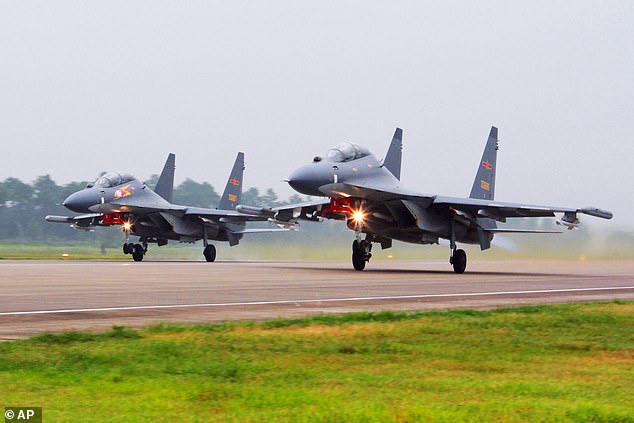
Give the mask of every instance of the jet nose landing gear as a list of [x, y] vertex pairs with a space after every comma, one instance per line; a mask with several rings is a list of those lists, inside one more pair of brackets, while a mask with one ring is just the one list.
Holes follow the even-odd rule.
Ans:
[[144, 256], [147, 251], [147, 244], [141, 245], [142, 244], [124, 243], [123, 250], [124, 254], [131, 254], [134, 261], [139, 262], [143, 260]]
[[367, 240], [355, 240], [352, 245], [352, 260], [353, 266], [355, 270], [360, 271], [364, 270], [366, 262], [368, 262], [372, 256], [371, 252], [372, 246], [371, 242]]
[[144, 255], [146, 252], [146, 248], [145, 248], [140, 244], [135, 244], [132, 251], [132, 256], [134, 261], [139, 262], [143, 260]]

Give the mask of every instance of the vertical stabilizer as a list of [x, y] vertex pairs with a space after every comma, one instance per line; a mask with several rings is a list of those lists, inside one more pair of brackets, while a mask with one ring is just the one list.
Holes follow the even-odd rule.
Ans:
[[401, 168], [402, 154], [402, 136], [403, 132], [401, 128], [396, 128], [394, 135], [384, 160], [383, 165], [400, 181]]
[[234, 210], [239, 203], [241, 198], [243, 177], [244, 165], [244, 152], [239, 152], [234, 163], [234, 165], [219, 203], [218, 209], [225, 210]]
[[154, 192], [170, 203], [172, 203], [173, 197], [174, 180], [175, 166], [175, 154], [170, 153], [166, 161], [155, 188]]
[[479, 163], [476, 175], [469, 198], [490, 200], [494, 200], [496, 164], [498, 145], [498, 129], [492, 125], [490, 132], [482, 157]]

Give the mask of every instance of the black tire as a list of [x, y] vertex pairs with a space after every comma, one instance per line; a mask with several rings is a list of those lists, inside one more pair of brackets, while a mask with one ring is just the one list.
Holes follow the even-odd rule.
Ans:
[[356, 271], [360, 271], [364, 270], [366, 262], [365, 252], [363, 246], [359, 241], [355, 240], [352, 246], [352, 260], [353, 266]]
[[130, 254], [129, 248], [127, 243], [124, 243], [123, 246], [123, 253], [127, 255], [128, 254]]
[[210, 244], [205, 247], [203, 254], [207, 262], [214, 262], [216, 258], [216, 249], [214, 245]]
[[452, 265], [455, 273], [460, 274], [464, 273], [466, 268], [467, 262], [467, 257], [465, 251], [461, 249], [457, 249], [454, 253], [452, 259]]
[[135, 244], [133, 247], [132, 253], [133, 259], [134, 261], [139, 262], [143, 260], [144, 254], [144, 250], [142, 245], [140, 244]]

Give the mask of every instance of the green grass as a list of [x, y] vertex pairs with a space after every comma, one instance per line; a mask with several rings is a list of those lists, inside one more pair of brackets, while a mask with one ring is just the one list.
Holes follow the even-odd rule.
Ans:
[[634, 422], [634, 302], [606, 303], [507, 308], [484, 311], [467, 310], [415, 313], [356, 313], [337, 316], [325, 315], [292, 320], [277, 320], [260, 323], [229, 323], [189, 326], [165, 323], [138, 331], [118, 326], [105, 333], [79, 333], [45, 334], [30, 339], [0, 343], [0, 406], [20, 405], [43, 406], [44, 421], [254, 421], [368, 421], [565, 421]]
[[[0, 259], [60, 259], [71, 259], [75, 260], [82, 259], [112, 259], [121, 258], [120, 249], [106, 249], [106, 255], [102, 254], [98, 246], [89, 244], [65, 245], [36, 245], [4, 244], [0, 244]], [[69, 254], [65, 258], [63, 254]]]

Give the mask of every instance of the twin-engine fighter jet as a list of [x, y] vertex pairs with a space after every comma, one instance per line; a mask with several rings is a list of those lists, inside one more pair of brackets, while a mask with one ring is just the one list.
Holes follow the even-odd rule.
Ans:
[[550, 231], [503, 229], [497, 227], [497, 222], [506, 222], [507, 218], [532, 217], [553, 217], [557, 213], [564, 213], [558, 223], [570, 229], [578, 225], [577, 213], [582, 213], [606, 219], [612, 219], [612, 212], [591, 208], [573, 208], [526, 205], [522, 204], [494, 201], [498, 131], [496, 127], [492, 127], [481, 159], [479, 163], [469, 198], [456, 198], [413, 191], [403, 188], [400, 181], [402, 150], [402, 130], [397, 128], [384, 160], [380, 162], [365, 148], [355, 144], [344, 143], [328, 151], [326, 157], [316, 156], [311, 163], [292, 172], [288, 182], [295, 190], [303, 194], [330, 198], [308, 203], [274, 209], [261, 209], [238, 206], [239, 211], [256, 215], [267, 215], [277, 221], [295, 222], [299, 219], [316, 221], [325, 218], [345, 220], [349, 228], [357, 232], [352, 247], [352, 260], [355, 270], [363, 270], [371, 257], [372, 242], [380, 243], [383, 249], [391, 247], [393, 239], [410, 243], [435, 244], [442, 238], [449, 240], [451, 250], [450, 261], [456, 273], [464, 273], [468, 261], [464, 250], [457, 248], [457, 243], [478, 244], [483, 251], [490, 248], [494, 234], [503, 232], [534, 233]]
[[[132, 255], [134, 261], [141, 261], [147, 251], [148, 243], [156, 243], [160, 246], [168, 244], [168, 240], [176, 240], [182, 242], [194, 242], [202, 238], [204, 245], [204, 256], [207, 262], [213, 262], [216, 257], [216, 249], [208, 240], [228, 241], [231, 247], [237, 245], [244, 234], [283, 231], [288, 229], [246, 229], [246, 222], [266, 219], [241, 214], [235, 210], [241, 199], [244, 165], [244, 153], [240, 152], [237, 156], [217, 210], [172, 204], [175, 164], [175, 154], [169, 154], [154, 191], [129, 174], [112, 172], [106, 173], [83, 190], [73, 193], [63, 202], [63, 206], [75, 212], [84, 214], [77, 216], [45, 216], [48, 222], [68, 223], [75, 229], [90, 230], [95, 226], [105, 226], [120, 225], [126, 234], [126, 241], [123, 246], [123, 253]], [[129, 241], [129, 235], [139, 236], [139, 243], [134, 244]]]

